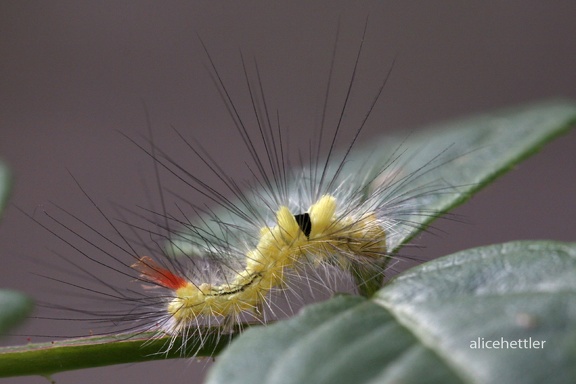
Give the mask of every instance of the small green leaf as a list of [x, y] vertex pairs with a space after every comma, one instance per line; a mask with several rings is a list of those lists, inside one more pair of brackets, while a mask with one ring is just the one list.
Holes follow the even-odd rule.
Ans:
[[10, 328], [18, 324], [24, 320], [31, 310], [33, 305], [31, 300], [23, 294], [15, 291], [7, 290], [0, 290], [0, 334], [4, 334]]
[[0, 161], [0, 218], [7, 203], [10, 194], [11, 186], [11, 176], [9, 171], [7, 167]]
[[[9, 290], [0, 290], [0, 335], [6, 333], [7, 330], [21, 322], [32, 309], [32, 303], [30, 299], [21, 293]], [[0, 161], [0, 218], [9, 198], [11, 187], [11, 176], [7, 167]]]
[[[382, 289], [371, 300], [358, 297], [340, 297], [309, 307], [295, 318], [266, 327], [251, 329], [239, 337], [218, 359], [209, 375], [208, 384], [263, 383], [415, 383], [559, 383], [576, 382], [576, 287], [576, 244], [539, 241], [524, 241], [484, 247], [460, 252], [428, 263], [406, 272]], [[477, 348], [488, 342], [508, 343], [506, 348]]]

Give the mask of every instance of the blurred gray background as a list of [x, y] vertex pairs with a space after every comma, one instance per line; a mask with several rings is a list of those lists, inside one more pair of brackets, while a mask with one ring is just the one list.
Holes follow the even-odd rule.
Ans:
[[[250, 60], [257, 59], [269, 100], [278, 108], [288, 130], [307, 133], [317, 124], [337, 26], [340, 18], [340, 36], [334, 92], [341, 96], [346, 86], [367, 15], [370, 19], [358, 83], [368, 91], [354, 93], [354, 111], [361, 114], [394, 59], [396, 64], [381, 101], [362, 140], [395, 131], [414, 131], [432, 123], [497, 108], [550, 98], [576, 98], [576, 4], [572, 1], [520, 1], [498, 2], [420, 1], [282, 1], [203, 2], [173, 1], [0, 1], [0, 158], [11, 167], [15, 180], [11, 203], [36, 216], [51, 200], [88, 219], [94, 214], [68, 173], [68, 169], [104, 207], [109, 200], [128, 206], [148, 201], [141, 181], [154, 182], [149, 159], [117, 131], [136, 138], [147, 133], [143, 101], [147, 105], [158, 145], [178, 155], [182, 147], [169, 126], [173, 126], [198, 138], [222, 165], [240, 178], [249, 176], [240, 163], [237, 140], [231, 138], [232, 124], [205, 69], [206, 58], [197, 35], [205, 42], [240, 108], [248, 113], [251, 105], [246, 97], [239, 50]], [[576, 224], [576, 133], [570, 133], [554, 142], [455, 211], [470, 223], [438, 222], [439, 236], [424, 235], [416, 240], [427, 247], [417, 254], [432, 259], [465, 248], [518, 239], [551, 239], [574, 241]], [[11, 206], [7, 210], [0, 225], [0, 287], [19, 289], [37, 298], [51, 283], [32, 274], [49, 271], [29, 260], [38, 258], [56, 266], [60, 262], [50, 250], [73, 253]], [[55, 375], [58, 383], [140, 382], [200, 382], [205, 364], [184, 360], [121, 366]], [[3, 344], [26, 343], [26, 335], [61, 333], [63, 325], [33, 319], [15, 332], [22, 335], [2, 340]], [[14, 383], [46, 383], [42, 378], [4, 379]]]

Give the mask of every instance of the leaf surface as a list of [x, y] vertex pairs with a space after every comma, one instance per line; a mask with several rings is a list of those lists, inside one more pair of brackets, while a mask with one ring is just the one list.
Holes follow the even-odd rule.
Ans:
[[371, 299], [343, 296], [307, 308], [295, 318], [265, 327], [253, 328], [242, 335], [221, 355], [210, 373], [208, 383], [248, 383], [285, 384], [309, 382], [318, 383], [513, 383], [559, 383], [576, 382], [576, 287], [576, 244], [541, 241], [522, 241], [471, 249], [438, 259], [401, 274]]

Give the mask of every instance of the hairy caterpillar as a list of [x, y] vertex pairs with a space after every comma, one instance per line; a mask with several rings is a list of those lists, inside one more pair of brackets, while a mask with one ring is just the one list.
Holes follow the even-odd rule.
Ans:
[[[99, 240], [93, 240], [52, 214], [47, 214], [68, 233], [65, 237], [51, 227], [47, 228], [92, 262], [116, 271], [130, 279], [156, 289], [118, 288], [104, 282], [91, 271], [80, 269], [91, 281], [105, 283], [99, 291], [70, 283], [73, 288], [120, 303], [126, 310], [67, 308], [74, 312], [122, 326], [122, 330], [153, 331], [174, 336], [163, 351], [173, 348], [174, 339], [180, 336], [196, 348], [202, 347], [204, 327], [219, 327], [222, 334], [228, 334], [245, 319], [265, 322], [282, 311], [273, 300], [273, 295], [296, 292], [292, 282], [302, 280], [312, 291], [314, 286], [331, 288], [330, 274], [345, 273], [356, 277], [357, 291], [368, 291], [371, 283], [380, 284], [389, 261], [400, 244], [423, 224], [414, 217], [434, 217], [437, 212], [424, 210], [420, 200], [447, 193], [454, 187], [426, 178], [430, 170], [455, 159], [454, 154], [441, 153], [433, 157], [423, 159], [399, 145], [384, 155], [375, 153], [367, 157], [354, 154], [355, 144], [379, 99], [386, 81], [382, 81], [363, 117], [357, 124], [353, 138], [340, 154], [336, 147], [349, 104], [362, 51], [360, 44], [336, 125], [329, 129], [325, 123], [327, 95], [315, 142], [310, 142], [308, 152], [299, 152], [297, 162], [287, 147], [281, 123], [268, 109], [258, 66], [254, 63], [255, 80], [249, 76], [249, 67], [242, 57], [248, 96], [252, 103], [256, 128], [250, 128], [239, 112], [207, 50], [206, 52], [214, 79], [252, 162], [247, 165], [255, 177], [245, 184], [224, 172], [210, 154], [179, 131], [175, 131], [196, 158], [198, 164], [208, 168], [219, 178], [221, 189], [206, 183], [151, 140], [151, 148], [137, 143], [143, 151], [153, 159], [157, 173], [163, 171], [212, 201], [212, 206], [196, 204], [189, 197], [175, 195], [177, 214], [170, 213], [166, 206], [167, 190], [159, 189], [162, 205], [160, 210], [124, 210], [120, 218], [127, 226], [122, 229], [97, 208], [118, 238], [114, 240], [68, 212], [62, 211]], [[146, 227], [135, 219], [141, 219], [153, 228]], [[328, 146], [327, 153], [322, 154], [322, 146]], [[330, 74], [326, 94], [332, 84]], [[411, 158], [417, 159], [410, 169]], [[112, 248], [107, 250], [100, 242]]]
[[[284, 144], [303, 127], [316, 131], [321, 114], [322, 95], [329, 63], [336, 15], [362, 23], [369, 12], [371, 21], [357, 84], [348, 113], [364, 113], [374, 89], [384, 76], [377, 68], [387, 68], [394, 53], [400, 51], [391, 82], [351, 155], [355, 155], [378, 129], [414, 127], [460, 114], [555, 95], [573, 95], [560, 79], [567, 62], [562, 37], [570, 24], [557, 18], [542, 34], [521, 32], [535, 27], [529, 10], [498, 9], [499, 20], [490, 17], [496, 13], [447, 6], [443, 13], [432, 7], [391, 7], [387, 2], [368, 8], [355, 4], [353, 11], [331, 3], [328, 8], [315, 3], [305, 8], [241, 4], [213, 5], [217, 12], [205, 12], [205, 7], [121, 7], [111, 12], [101, 12], [108, 7], [47, 7], [39, 14], [18, 6], [21, 17], [11, 17], [5, 26], [9, 42], [4, 62], [6, 101], [1, 141], [3, 159], [27, 159], [27, 169], [11, 161], [18, 183], [10, 201], [30, 212], [39, 202], [54, 201], [90, 223], [107, 238], [121, 240], [102, 220], [65, 173], [66, 166], [109, 218], [118, 217], [105, 202], [110, 198], [124, 207], [144, 206], [162, 214], [162, 207], [141, 197], [153, 188], [142, 188], [134, 163], [146, 156], [112, 131], [116, 128], [135, 138], [145, 124], [139, 98], [143, 98], [149, 107], [155, 134], [153, 142], [189, 171], [217, 188], [212, 178], [202, 175], [201, 161], [182, 161], [181, 154], [191, 152], [157, 132], [172, 123], [187, 137], [198, 137], [221, 167], [239, 183], [243, 192], [253, 187], [242, 183], [251, 177], [236, 171], [251, 160], [230, 125], [212, 86], [201, 80], [205, 74], [197, 63], [205, 59], [194, 38], [194, 29], [204, 36], [225, 81], [244, 117], [251, 103], [245, 89], [237, 50], [256, 52], [272, 116], [279, 110]], [[79, 252], [58, 243], [25, 220], [15, 223], [9, 208], [2, 220], [3, 286], [23, 289], [37, 298], [89, 312], [51, 312], [54, 317], [71, 318], [63, 321], [32, 321], [21, 333], [38, 342], [34, 335], [84, 335], [145, 328], [161, 329], [170, 289], [143, 290], [131, 254], [109, 250], [126, 265], [118, 264], [87, 244], [82, 251], [128, 276], [88, 261]], [[519, 168], [513, 176], [465, 206], [461, 213], [475, 221], [476, 226], [439, 224], [447, 233], [437, 238], [425, 237], [414, 241], [426, 245], [425, 257], [434, 257], [479, 244], [518, 238], [573, 238], [570, 229], [569, 179], [565, 147], [555, 146], [546, 152], [560, 158], [559, 164], [546, 162], [545, 154]], [[165, 381], [188, 382], [195, 368], [188, 359], [78, 372], [59, 375], [58, 382], [65, 383], [67, 375], [83, 375], [82, 381]], [[341, 271], [325, 263], [317, 270], [328, 269], [328, 276], [315, 277], [313, 265], [294, 280], [268, 294], [263, 321], [295, 311], [279, 306], [283, 300], [296, 308], [300, 303], [293, 293], [305, 295], [309, 287], [331, 286], [333, 276]], [[164, 234], [152, 236], [142, 231], [142, 242], [128, 228], [113, 221], [136, 249], [135, 256], [149, 255], [157, 263], [171, 269], [173, 264], [151, 242], [158, 241], [170, 255], [179, 249], [165, 244], [166, 231], [154, 224], [146, 226]], [[334, 64], [348, 74], [358, 41], [359, 28], [352, 28], [353, 33], [339, 47], [341, 54]], [[67, 256], [61, 272], [18, 263], [27, 255], [57, 264], [52, 249]], [[179, 207], [196, 226], [202, 224], [188, 204], [167, 194], [166, 212], [179, 216]], [[333, 81], [330, 118], [336, 118], [347, 79], [336, 76]], [[294, 160], [287, 168], [297, 169], [298, 148], [309, 154], [309, 140], [318, 134], [311, 133], [284, 152]], [[359, 128], [356, 120], [347, 120], [335, 148], [343, 152], [351, 141], [345, 134]], [[94, 290], [97, 294], [30, 276], [31, 270]], [[189, 189], [178, 194], [199, 206], [216, 209], [219, 216], [224, 215], [213, 201], [204, 206], [197, 193]], [[412, 154], [410, 150], [397, 161], [398, 178], [414, 171], [404, 166]], [[394, 149], [412, 148], [395, 143], [391, 151], [378, 145], [375, 153], [391, 158]], [[266, 226], [274, 227], [277, 207], [271, 208]], [[72, 261], [101, 280], [92, 279], [71, 266]], [[403, 247], [397, 259], [420, 251]], [[74, 236], [48, 221], [49, 226], [73, 240]], [[555, 68], [543, 77], [534, 75], [539, 68]], [[100, 293], [115, 293], [109, 286], [123, 293], [116, 300]], [[257, 238], [241, 248], [245, 252], [255, 249]], [[257, 125], [248, 122], [249, 131], [258, 139]], [[540, 22], [555, 12], [535, 13]], [[532, 41], [534, 36], [546, 36], [544, 45]], [[412, 199], [412, 210], [415, 214], [422, 205]], [[507, 14], [515, 15], [513, 26], [505, 22]], [[98, 237], [93, 242], [104, 248], [108, 243]], [[249, 232], [257, 237], [261, 227], [254, 226]], [[141, 304], [146, 298], [152, 304], [147, 311]], [[230, 136], [212, 133], [219, 130], [230, 130]], [[216, 188], [234, 200], [229, 189]], [[327, 131], [324, 142], [329, 143], [333, 131]], [[160, 185], [173, 189], [163, 176]], [[27, 343], [22, 335], [11, 343]], [[171, 232], [182, 227], [170, 221]], [[205, 280], [216, 282], [216, 277], [207, 273]], [[427, 155], [420, 164], [430, 162], [434, 155]], [[327, 130], [335, 128], [335, 120], [326, 124]], [[71, 223], [75, 233], [85, 228]], [[144, 225], [131, 216], [126, 221]], [[159, 214], [152, 221], [164, 224]], [[145, 353], [165, 350], [157, 346]], [[49, 214], [60, 213], [48, 205]], [[46, 297], [57, 288], [57, 297]], [[445, 140], [444, 147], [459, 140]], [[44, 219], [38, 208], [34, 217]], [[501, 189], [507, 182], [512, 192]], [[152, 168], [146, 158], [145, 171]], [[314, 201], [297, 212], [305, 212]], [[114, 21], [122, 25], [109, 29]], [[383, 181], [395, 178], [384, 174]], [[473, 211], [482, 200], [485, 205]], [[243, 245], [229, 238], [230, 244]], [[96, 302], [87, 296], [101, 297]]]

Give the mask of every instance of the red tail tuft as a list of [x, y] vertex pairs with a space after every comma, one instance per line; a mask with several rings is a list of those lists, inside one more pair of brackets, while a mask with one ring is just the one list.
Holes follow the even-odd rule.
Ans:
[[141, 273], [141, 277], [146, 280], [168, 289], [176, 290], [183, 287], [187, 284], [186, 280], [182, 277], [173, 273], [167, 269], [160, 266], [149, 257], [148, 256], [144, 256], [139, 259], [139, 261], [131, 266], [131, 267]]

